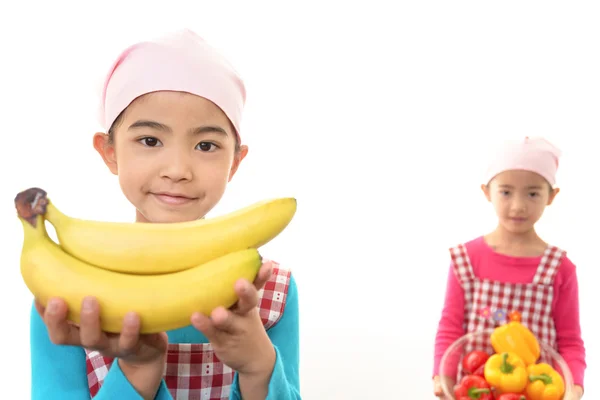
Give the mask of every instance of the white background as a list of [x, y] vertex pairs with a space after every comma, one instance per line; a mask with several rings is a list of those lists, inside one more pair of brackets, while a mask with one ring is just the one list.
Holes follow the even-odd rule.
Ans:
[[558, 180], [563, 190], [538, 226], [543, 238], [566, 249], [579, 271], [582, 324], [589, 362], [586, 399], [600, 398], [600, 389], [593, 383], [600, 375], [600, 324], [597, 317], [598, 229], [598, 147], [600, 96], [600, 12], [593, 2], [547, 2], [417, 1], [360, 7], [322, 2], [294, 7], [278, 2], [173, 2], [169, 8], [135, 1], [102, 1], [83, 8], [82, 3], [12, 2], [0, 7], [0, 98], [3, 142], [0, 229], [4, 259], [0, 274], [3, 358], [0, 368], [2, 387], [20, 390], [19, 399], [29, 398], [28, 324], [31, 298], [18, 273], [22, 235], [12, 201], [18, 190], [41, 185], [64, 211], [74, 216], [115, 221], [132, 221], [135, 214], [91, 145], [96, 128], [96, 88], [116, 54], [129, 43], [184, 27], [193, 29], [223, 51], [246, 78], [249, 94], [242, 133], [251, 150], [214, 215], [239, 208], [261, 198], [292, 195], [298, 197], [298, 212], [289, 229], [265, 247], [264, 253], [293, 269], [299, 285], [301, 316], [301, 382], [303, 399], [430, 399], [433, 344], [449, 263], [447, 247], [491, 230], [495, 216], [479, 190], [483, 149], [492, 142], [508, 137], [544, 135], [565, 151]]

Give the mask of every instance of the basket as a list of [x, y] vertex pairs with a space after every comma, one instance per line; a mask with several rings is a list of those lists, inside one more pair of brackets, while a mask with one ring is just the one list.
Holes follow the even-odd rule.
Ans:
[[[453, 394], [455, 382], [459, 382], [465, 374], [461, 367], [462, 359], [469, 351], [480, 350], [493, 354], [494, 352], [489, 339], [494, 329], [486, 330], [467, 334], [455, 341], [446, 351], [442, 357], [439, 370], [440, 382], [444, 396], [448, 399], [456, 399]], [[572, 397], [574, 386], [572, 375], [564, 359], [551, 347], [544, 342], [540, 342], [540, 357], [537, 362], [545, 362], [551, 365], [563, 378], [565, 386], [564, 400]]]

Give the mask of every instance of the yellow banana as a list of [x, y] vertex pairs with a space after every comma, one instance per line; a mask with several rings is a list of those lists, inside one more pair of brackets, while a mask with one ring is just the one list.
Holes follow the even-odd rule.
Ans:
[[92, 266], [65, 253], [47, 234], [42, 215], [33, 217], [25, 212], [20, 218], [24, 231], [24, 240], [21, 257], [21, 273], [26, 285], [33, 295], [45, 306], [51, 297], [60, 297], [66, 301], [69, 309], [68, 319], [79, 324], [82, 299], [87, 296], [97, 297], [100, 306], [101, 326], [104, 331], [116, 333], [120, 332], [125, 314], [133, 310], [141, 316], [141, 333], [155, 333], [190, 325], [190, 316], [197, 311], [208, 315], [218, 306], [230, 307], [238, 300], [233, 287], [238, 279], [243, 278], [253, 282], [262, 263], [257, 249], [249, 249], [232, 252], [203, 264], [183, 271], [159, 275], [134, 275], [115, 272]]
[[156, 274], [176, 272], [201, 264], [231, 252], [251, 248], [258, 248], [269, 242], [288, 226], [296, 211], [296, 200], [292, 198], [280, 198], [261, 201], [241, 209], [219, 217], [188, 222], [166, 223], [127, 223], [94, 221], [72, 218], [60, 212], [41, 189], [31, 188], [19, 194], [21, 201], [37, 198], [38, 204], [46, 206], [39, 210], [55, 229], [59, 243], [66, 252], [87, 263], [112, 271], [136, 274]]

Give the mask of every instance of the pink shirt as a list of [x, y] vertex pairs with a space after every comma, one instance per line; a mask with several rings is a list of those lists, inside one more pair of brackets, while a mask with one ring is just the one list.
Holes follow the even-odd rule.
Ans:
[[[578, 283], [575, 266], [565, 255], [554, 280], [554, 295], [552, 303], [552, 307], [557, 336], [558, 351], [568, 364], [573, 376], [575, 384], [583, 386], [584, 374], [586, 366], [584, 344], [581, 335], [579, 313]], [[515, 283], [528, 283], [532, 281], [542, 257], [515, 257], [497, 253], [487, 244], [482, 236], [465, 244], [475, 274], [478, 278]], [[440, 361], [446, 349], [456, 340], [466, 333], [463, 328], [464, 314], [464, 290], [450, 267], [444, 304], [435, 341], [434, 364], [434, 375], [438, 375]]]

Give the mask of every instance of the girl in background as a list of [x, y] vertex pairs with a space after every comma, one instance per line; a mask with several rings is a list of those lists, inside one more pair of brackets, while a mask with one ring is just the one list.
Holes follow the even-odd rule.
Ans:
[[547, 206], [551, 205], [559, 191], [554, 185], [560, 154], [557, 148], [542, 138], [526, 138], [520, 141], [511, 142], [498, 150], [487, 169], [482, 190], [486, 198], [494, 207], [499, 223], [494, 231], [450, 249], [451, 260], [444, 303], [435, 342], [434, 371], [434, 394], [442, 398], [439, 373], [440, 361], [447, 348], [464, 334], [493, 328], [503, 322], [509, 312], [516, 311], [521, 314], [522, 321], [537, 337], [557, 350], [565, 360], [573, 375], [577, 400], [583, 396], [584, 372], [586, 368], [585, 351], [580, 328], [578, 283], [575, 266], [563, 250], [547, 243], [536, 233], [535, 226]]

